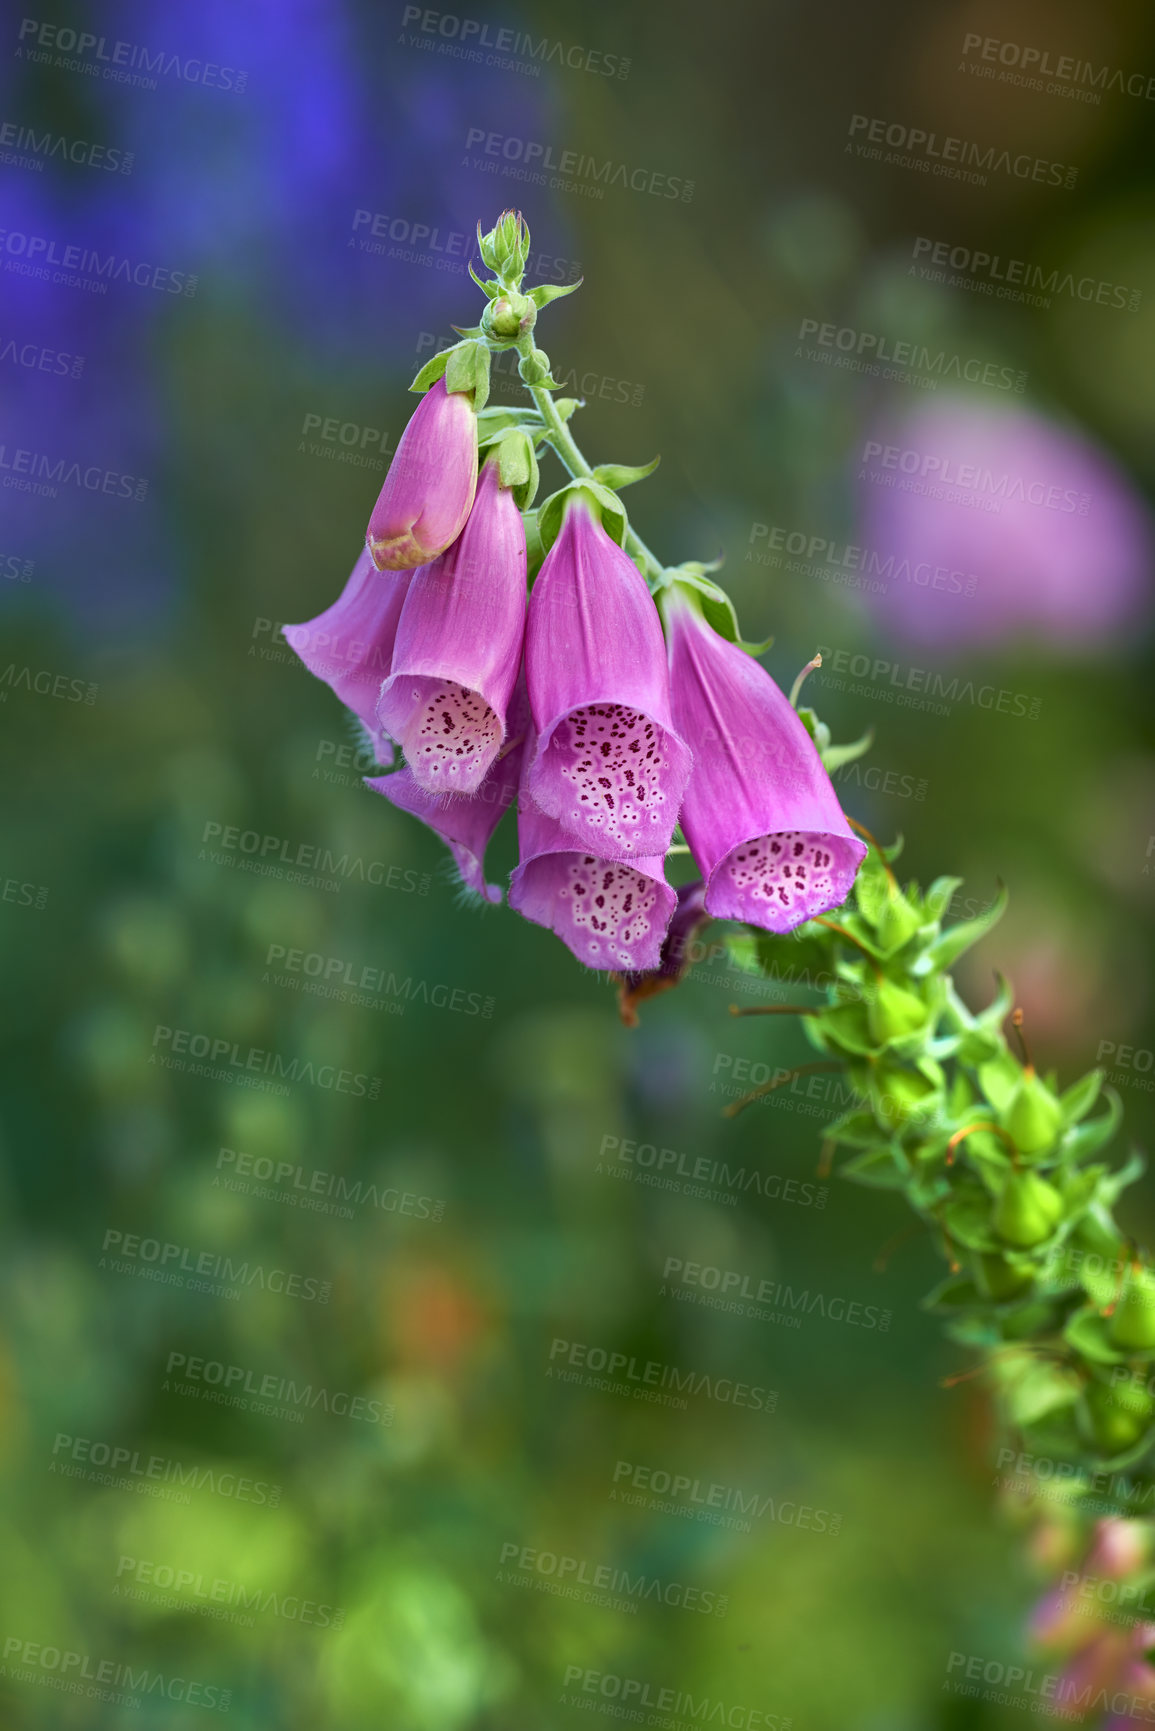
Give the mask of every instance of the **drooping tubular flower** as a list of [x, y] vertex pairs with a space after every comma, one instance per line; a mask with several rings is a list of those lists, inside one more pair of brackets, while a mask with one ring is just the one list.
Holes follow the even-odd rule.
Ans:
[[381, 729], [376, 712], [381, 685], [389, 674], [398, 624], [412, 575], [409, 571], [379, 572], [364, 548], [338, 600], [313, 620], [283, 626], [283, 635], [308, 669], [327, 683], [342, 702], [357, 715], [373, 739], [382, 761], [392, 761], [393, 746]]
[[750, 654], [719, 636], [704, 619], [691, 588], [675, 583], [661, 593], [669, 641], [672, 704], [676, 725], [693, 749], [694, 762], [681, 813], [683, 833], [706, 880], [705, 909], [713, 917], [745, 921], [781, 934], [843, 903], [867, 848], [851, 831], [814, 744], [791, 704]]
[[484, 466], [474, 506], [462, 533], [439, 558], [413, 573], [398, 626], [390, 674], [382, 687], [377, 711], [382, 728], [400, 743], [416, 784], [427, 794], [476, 794], [505, 742], [507, 712], [521, 662], [526, 616], [526, 546], [523, 522], [511, 491], [501, 485], [496, 457]]
[[601, 525], [584, 494], [570, 494], [558, 538], [545, 559], [530, 596], [526, 651], [529, 698], [539, 741], [526, 773], [525, 795], [572, 837], [575, 845], [604, 860], [665, 855], [691, 767], [691, 753], [675, 728], [660, 620], [650, 593], [637, 568]]
[[658, 967], [663, 941], [676, 901], [676, 891], [666, 882], [664, 856], [634, 856], [624, 861], [592, 852], [526, 796], [528, 772], [536, 742], [532, 736], [527, 744], [518, 817], [519, 863], [510, 879], [509, 904], [526, 918], [553, 931], [582, 963], [595, 970], [637, 972]]
[[516, 690], [508, 712], [509, 740], [473, 795], [433, 795], [424, 790], [407, 767], [378, 778], [365, 778], [365, 784], [398, 808], [416, 817], [442, 839], [449, 849], [463, 885], [489, 903], [501, 903], [502, 889], [484, 881], [484, 857], [489, 840], [516, 796], [525, 749], [528, 720], [528, 705], [523, 680]]
[[476, 421], [471, 391], [448, 391], [444, 379], [438, 379], [421, 399], [400, 440], [368, 524], [366, 545], [378, 570], [411, 569], [437, 558], [461, 533], [473, 503], [478, 473]]

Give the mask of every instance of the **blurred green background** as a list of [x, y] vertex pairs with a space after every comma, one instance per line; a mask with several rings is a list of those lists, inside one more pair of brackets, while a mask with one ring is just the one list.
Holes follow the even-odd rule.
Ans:
[[[825, 1083], [726, 1123], [713, 1085], [739, 1065], [806, 1058], [792, 1024], [730, 1021], [728, 1005], [775, 999], [717, 950], [625, 1031], [609, 988], [538, 927], [460, 905], [437, 841], [363, 788], [343, 712], [277, 634], [336, 598], [405, 417], [418, 356], [476, 317], [480, 298], [461, 269], [474, 223], [520, 205], [548, 276], [585, 285], [542, 315], [538, 339], [587, 400], [574, 425], [592, 459], [663, 464], [627, 501], [644, 536], [671, 561], [720, 553], [747, 637], [776, 636], [765, 663], [785, 686], [820, 644], [842, 654], [807, 689], [837, 739], [875, 729], [872, 754], [839, 784], [848, 810], [885, 839], [902, 831], [913, 874], [962, 873], [978, 906], [1005, 880], [1011, 911], [964, 978], [985, 999], [996, 965], [1014, 978], [1039, 1060], [1070, 1079], [1105, 1053], [1138, 1145], [1150, 1130], [1150, 541], [1155, 320], [1150, 16], [1126, 4], [736, 7], [505, 4], [456, 14], [365, 2], [74, 7], [3, 25], [3, 443], [5, 1019], [0, 1723], [17, 1728], [204, 1724], [415, 1731], [559, 1727], [668, 1689], [737, 1723], [847, 1731], [1015, 1726], [1029, 1714], [945, 1692], [952, 1652], [1023, 1663], [1023, 1616], [1038, 1586], [995, 1510], [995, 1450], [985, 1405], [917, 1303], [937, 1273], [935, 1246], [915, 1236], [875, 1262], [905, 1222], [889, 1199], [830, 1179], [825, 1207], [770, 1180], [815, 1185], [822, 1122], [840, 1110]], [[905, 506], [863, 457], [871, 441], [989, 468], [1087, 495], [1085, 512]], [[811, 1317], [797, 1330], [674, 1304], [659, 1292], [671, 1256], [890, 1310], [888, 1332]], [[778, 1391], [772, 1415], [700, 1395], [679, 1411], [547, 1375], [559, 1338]], [[982, 185], [854, 152], [854, 115], [1078, 170], [1073, 187], [993, 164]], [[1057, 273], [1045, 306], [983, 293], [972, 261], [954, 285], [917, 274], [919, 238]], [[639, 1469], [757, 1496], [748, 1531], [619, 1500]], [[559, 1596], [524, 1549], [683, 1588], [623, 1609]], [[273, 958], [294, 950], [411, 982], [382, 1009], [311, 994]], [[759, 563], [779, 532], [896, 555], [881, 598], [830, 577], [830, 558]], [[532, 143], [681, 183], [674, 198], [578, 170], [571, 190], [499, 173]], [[705, 1198], [642, 1183], [622, 1140], [760, 1175]], [[1000, 83], [999, 43], [1122, 72], [1132, 87]], [[894, 379], [831, 362], [876, 352], [860, 335], [941, 357]], [[349, 862], [323, 884], [245, 869], [306, 847]], [[946, 715], [890, 700], [912, 667], [960, 684]], [[924, 547], [978, 581], [973, 595], [912, 593]], [[251, 1049], [298, 1067], [279, 1093], [237, 1081]], [[1150, 1181], [1129, 1194], [1130, 1229], [1155, 1234]], [[217, 1045], [232, 1079], [194, 1073], [200, 1038]], [[212, 1285], [218, 1256], [248, 1268], [248, 1281]], [[966, 685], [1029, 700], [985, 708]]]

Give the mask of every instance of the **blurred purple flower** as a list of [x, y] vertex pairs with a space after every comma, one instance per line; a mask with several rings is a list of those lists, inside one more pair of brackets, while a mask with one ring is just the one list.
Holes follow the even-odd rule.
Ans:
[[886, 593], [866, 596], [891, 629], [913, 643], [961, 645], [1044, 638], [1068, 647], [1089, 646], [1117, 636], [1144, 614], [1149, 600], [1152, 527], [1148, 510], [1121, 468], [1085, 436], [1021, 406], [985, 407], [965, 398], [924, 401], [899, 423], [873, 429], [859, 476], [859, 572], [891, 573]]

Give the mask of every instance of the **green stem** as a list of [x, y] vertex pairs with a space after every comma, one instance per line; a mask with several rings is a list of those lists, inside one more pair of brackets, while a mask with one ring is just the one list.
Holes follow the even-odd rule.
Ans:
[[[550, 391], [544, 386], [525, 385], [549, 431], [549, 443], [574, 479], [593, 477], [593, 469], [583, 455], [569, 427], [558, 413]], [[665, 568], [632, 526], [627, 523], [625, 549], [644, 565], [647, 579], [653, 589]], [[518, 340], [516, 345], [518, 354], [526, 358], [533, 353], [534, 346], [532, 335], [528, 334]]]

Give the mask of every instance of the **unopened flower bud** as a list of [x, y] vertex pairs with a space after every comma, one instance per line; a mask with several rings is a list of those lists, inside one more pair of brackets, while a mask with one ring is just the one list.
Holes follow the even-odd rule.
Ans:
[[530, 252], [530, 234], [527, 225], [519, 212], [507, 209], [499, 218], [493, 229], [487, 234], [479, 236], [479, 248], [483, 261], [506, 282], [519, 282]]
[[1002, 1125], [1024, 1155], [1038, 1153], [1052, 1145], [1062, 1128], [1062, 1113], [1058, 1101], [1052, 1092], [1032, 1070], [1028, 1069], [1010, 1099], [1002, 1115]]
[[1150, 1404], [1145, 1411], [1134, 1404], [1124, 1406], [1116, 1397], [1116, 1392], [1103, 1383], [1093, 1381], [1088, 1384], [1083, 1397], [1085, 1421], [1095, 1446], [1109, 1456], [1132, 1448], [1146, 1430], [1150, 1421]]
[[995, 1231], [1005, 1242], [1021, 1248], [1029, 1248], [1049, 1237], [1062, 1213], [1062, 1198], [1054, 1186], [1033, 1172], [1012, 1169], [1008, 1175], [1001, 1195], [994, 1211], [992, 1223]]
[[1147, 1270], [1132, 1270], [1127, 1277], [1121, 1298], [1111, 1318], [1109, 1329], [1111, 1340], [1116, 1346], [1140, 1350], [1148, 1350], [1155, 1346], [1155, 1282]]
[[482, 318], [482, 326], [491, 335], [502, 340], [512, 341], [532, 328], [536, 318], [536, 308], [529, 298], [516, 293], [498, 295], [488, 306]]
[[519, 374], [525, 384], [531, 386], [541, 384], [550, 377], [550, 364], [548, 355], [542, 350], [535, 348], [530, 356], [523, 356], [519, 364]]

